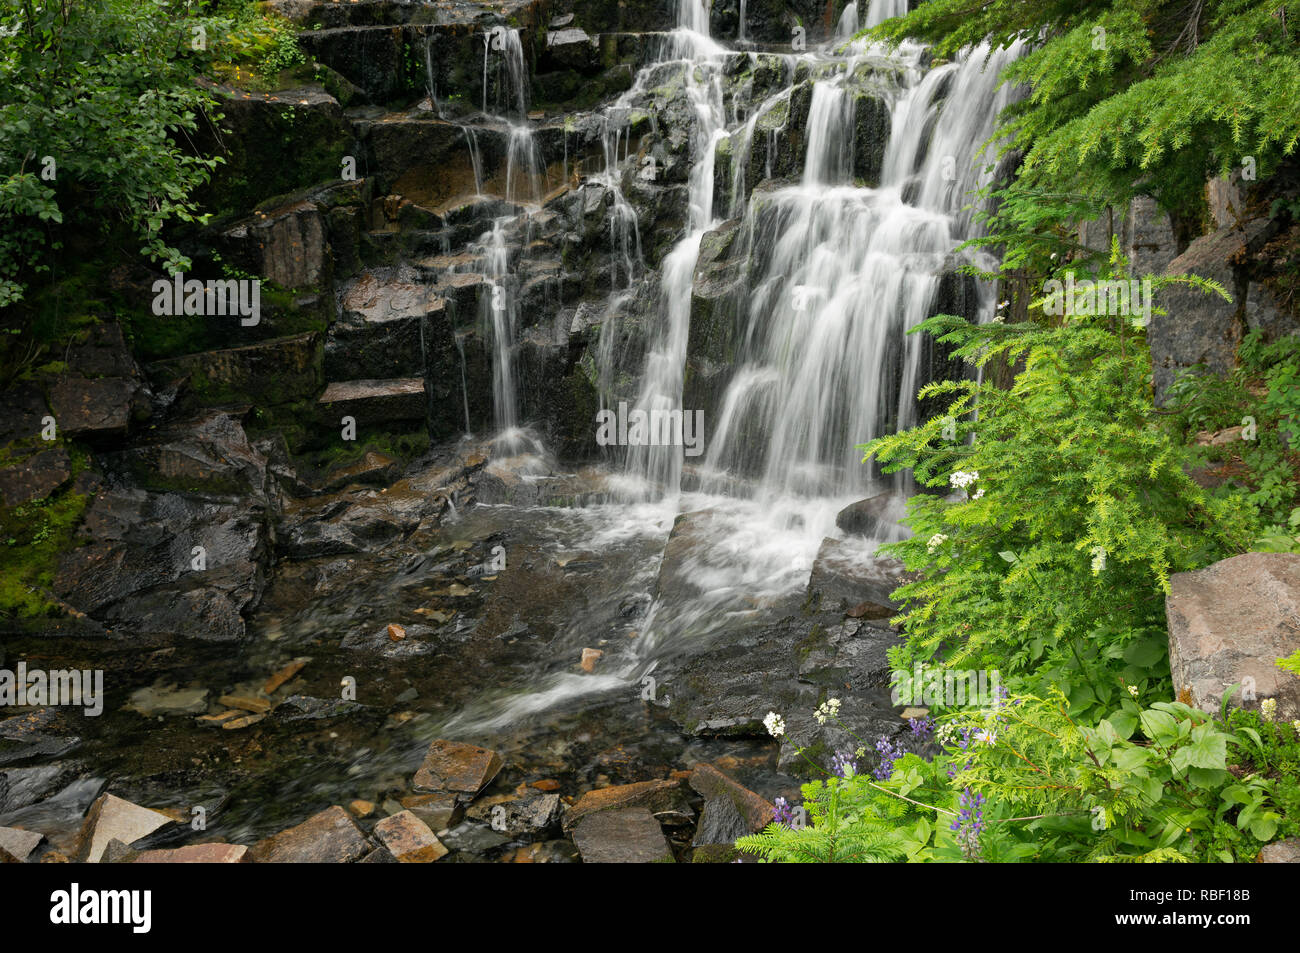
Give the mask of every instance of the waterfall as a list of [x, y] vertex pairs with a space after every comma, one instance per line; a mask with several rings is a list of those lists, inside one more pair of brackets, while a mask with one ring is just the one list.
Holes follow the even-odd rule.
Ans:
[[[909, 7], [908, 0], [871, 0], [865, 22], [859, 26], [855, 25], [852, 32], [865, 27], [873, 27], [889, 19], [906, 15]], [[855, 20], [858, 18], [857, 3], [849, 5], [853, 8]]]
[[707, 462], [717, 485], [739, 472], [760, 476], [762, 491], [770, 495], [831, 496], [866, 492], [871, 482], [854, 444], [916, 423], [914, 394], [921, 384], [921, 341], [906, 332], [929, 315], [943, 270], [956, 246], [974, 233], [968, 193], [991, 175], [976, 162], [976, 151], [992, 133], [997, 114], [1009, 101], [1010, 91], [997, 89], [997, 74], [1019, 51], [1014, 48], [991, 55], [982, 47], [935, 71], [903, 94], [894, 107], [880, 188], [855, 188], [847, 184], [853, 133], [853, 101], [835, 79], [815, 83], [807, 127], [807, 151], [802, 182], [767, 194], [762, 205], [750, 204], [743, 231], [750, 291], [742, 319], [747, 334], [713, 434]]
[[[851, 2], [845, 8], [838, 22], [835, 33], [835, 40], [849, 40], [860, 29], [858, 7], [857, 2]], [[878, 0], [871, 7], [888, 5]], [[868, 20], [872, 14], [869, 9]], [[905, 0], [902, 5], [906, 8]]]
[[508, 441], [513, 440], [519, 425], [513, 368], [515, 336], [518, 314], [517, 298], [510, 273], [510, 257], [504, 230], [508, 217], [494, 219], [492, 228], [480, 250], [484, 257], [484, 275], [488, 280], [488, 293], [481, 298], [483, 324], [491, 327], [494, 345], [493, 378], [495, 425], [499, 435]]
[[[505, 183], [505, 197], [507, 201], [538, 205], [548, 184], [545, 180], [545, 165], [527, 117], [529, 97], [528, 89], [529, 79], [521, 37], [517, 29], [495, 26], [485, 33], [483, 76], [483, 114], [506, 123], [507, 129], [507, 163]], [[490, 82], [490, 65], [495, 61], [495, 82]]]
[[[664, 260], [660, 282], [659, 321], [651, 340], [633, 413], [689, 413], [691, 409], [681, 407], [690, 318], [691, 291], [701, 240], [713, 223], [714, 166], [717, 141], [726, 135], [721, 77], [721, 49], [708, 37], [708, 13], [703, 0], [680, 0], [678, 38], [670, 52], [687, 59], [684, 80], [695, 118], [692, 140], [693, 163], [688, 178], [688, 220], [686, 233]], [[628, 447], [627, 464], [630, 472], [643, 480], [649, 492], [675, 495], [680, 484], [683, 455], [680, 431], [676, 442]]]

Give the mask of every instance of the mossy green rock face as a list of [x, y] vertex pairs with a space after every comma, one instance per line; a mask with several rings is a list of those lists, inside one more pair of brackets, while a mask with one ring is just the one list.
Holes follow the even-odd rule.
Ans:
[[319, 332], [306, 333], [233, 348], [198, 353], [156, 363], [150, 367], [150, 374], [157, 380], [184, 378], [189, 381], [190, 393], [203, 403], [214, 404], [249, 402], [263, 408], [289, 404], [315, 395], [324, 384], [321, 363], [321, 336]]
[[[196, 134], [195, 147], [204, 154], [221, 156], [223, 161], [214, 172], [210, 182], [195, 194], [201, 205], [219, 215], [246, 212], [265, 200], [340, 177], [343, 156], [352, 152], [352, 133], [338, 101], [318, 86], [263, 94], [251, 94], [230, 90], [218, 90], [219, 108], [225, 117]], [[284, 161], [284, 156], [294, 156], [294, 161]]]

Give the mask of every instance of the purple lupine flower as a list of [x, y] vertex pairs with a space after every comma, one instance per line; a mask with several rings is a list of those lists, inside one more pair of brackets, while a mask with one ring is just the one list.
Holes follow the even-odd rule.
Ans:
[[919, 719], [911, 717], [908, 721], [913, 736], [922, 741], [929, 739], [933, 733], [935, 725], [932, 719], [928, 715]]
[[982, 794], [973, 792], [966, 786], [959, 800], [959, 815], [950, 826], [950, 830], [956, 832], [956, 838], [967, 860], [980, 860], [980, 848], [979, 837], [984, 827], [982, 808], [985, 800]]
[[902, 748], [896, 745], [887, 736], [882, 736], [877, 742], [875, 746], [880, 756], [880, 763], [872, 774], [879, 780], [888, 780], [893, 772], [894, 762], [905, 754]]
[[857, 765], [852, 751], [837, 751], [832, 758], [831, 767], [832, 772], [842, 778], [848, 778], [857, 773]]
[[788, 827], [792, 825], [794, 818], [794, 811], [784, 797], [777, 797], [774, 802], [774, 813], [773, 820]]

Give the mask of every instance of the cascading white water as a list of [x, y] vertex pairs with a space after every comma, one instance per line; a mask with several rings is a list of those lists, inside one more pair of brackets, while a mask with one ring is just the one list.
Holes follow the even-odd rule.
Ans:
[[[691, 412], [682, 406], [685, 360], [689, 333], [691, 290], [702, 237], [713, 222], [715, 147], [725, 133], [725, 113], [722, 91], [722, 50], [709, 36], [708, 12], [702, 0], [679, 0], [679, 29], [673, 33], [670, 56], [689, 60], [684, 73], [685, 88], [695, 115], [692, 140], [693, 163], [688, 180], [688, 217], [686, 233], [664, 260], [660, 282], [659, 326], [654, 331], [632, 412]], [[683, 452], [680, 432], [674, 442], [628, 447], [628, 470], [644, 481], [651, 492], [675, 494], [680, 484]]]
[[845, 8], [838, 22], [835, 33], [835, 39], [840, 40], [850, 39], [860, 28], [859, 23], [858, 2], [851, 2]]
[[[539, 203], [547, 185], [545, 164], [527, 118], [529, 97], [528, 88], [529, 80], [521, 36], [516, 28], [495, 27], [485, 33], [483, 76], [483, 114], [502, 120], [507, 126], [507, 163], [505, 181], [505, 198], [509, 201], [535, 205]], [[495, 82], [490, 81], [491, 65], [495, 65]]]
[[[679, 446], [630, 448], [625, 462], [632, 496], [652, 502], [615, 504], [597, 517], [623, 532], [666, 532], [678, 512], [692, 514], [696, 528], [673, 557], [687, 570], [669, 590], [659, 592], [636, 640], [622, 653], [607, 648], [608, 680], [553, 674], [490, 718], [535, 712], [581, 693], [622, 687], [642, 675], [660, 654], [737, 621], [744, 622], [804, 589], [824, 536], [837, 535], [835, 513], [872, 487], [854, 445], [915, 420], [915, 393], [921, 382], [921, 340], [904, 332], [929, 315], [942, 272], [953, 269], [953, 249], [974, 233], [967, 192], [988, 180], [974, 157], [1012, 93], [997, 88], [997, 74], [1019, 50], [974, 52], [924, 74], [915, 46], [890, 57], [903, 88], [895, 95], [880, 186], [868, 188], [853, 185], [855, 122], [853, 71], [867, 56], [886, 57], [855, 42], [846, 57], [824, 50], [800, 57], [785, 55], [785, 88], [774, 91], [746, 116], [727, 114], [722, 79], [731, 53], [709, 38], [706, 0], [679, 0], [678, 29], [668, 36], [661, 61], [643, 70], [606, 118], [604, 173], [590, 177], [613, 194], [609, 223], [615, 242], [613, 288], [605, 319], [626, 305], [640, 261], [640, 236], [619, 184], [628, 155], [627, 108], [650, 84], [661, 84], [671, 61], [683, 61], [682, 80], [694, 110], [686, 233], [661, 262], [655, 318], [634, 407], [682, 409], [692, 289], [701, 242], [720, 214], [744, 219], [731, 258], [748, 260], [734, 370], [716, 406], [709, 408], [702, 492], [680, 492], [684, 453]], [[733, 163], [729, 207], [713, 208], [715, 146], [730, 133], [732, 157], [748, 155], [762, 115], [789, 99], [796, 75], [811, 63], [817, 75], [803, 132], [806, 152], [801, 179], [748, 198], [743, 163]], [[872, 25], [906, 10], [906, 0], [874, 0], [858, 23]], [[852, 554], [870, 555], [877, 540], [843, 541]], [[847, 11], [833, 47], [857, 30]], [[599, 360], [606, 367], [612, 342], [603, 324]], [[769, 137], [768, 178], [776, 141]]]
[[[921, 340], [905, 333], [928, 315], [946, 261], [958, 244], [971, 235], [970, 190], [989, 178], [974, 159], [1011, 93], [997, 90], [997, 73], [1019, 51], [1001, 50], [982, 71], [987, 50], [981, 49], [932, 73], [896, 103], [880, 188], [848, 187], [853, 129], [853, 105], [836, 79], [816, 82], [810, 108], [804, 176], [799, 186], [771, 191], [749, 209], [743, 236], [751, 266], [748, 305], [742, 320], [748, 335], [740, 357], [741, 370], [729, 386], [708, 454], [708, 466], [717, 479], [743, 471], [761, 476], [763, 493], [778, 495], [835, 496], [868, 490], [868, 475], [854, 446], [886, 431], [915, 424], [915, 393], [920, 384]], [[940, 111], [944, 122], [929, 122]], [[947, 100], [935, 95], [950, 88]]]
[[491, 232], [483, 237], [487, 240], [482, 247], [484, 276], [489, 281], [488, 293], [482, 297], [483, 323], [492, 328], [494, 343], [493, 379], [495, 424], [498, 433], [510, 440], [519, 423], [514, 378], [514, 345], [518, 314], [516, 297], [511, 286], [510, 257], [504, 229], [510, 218], [502, 217], [494, 220]]
[[[865, 20], [852, 32], [865, 27], [874, 27], [888, 19], [904, 16], [908, 12], [909, 4], [908, 0], [871, 0]], [[858, 3], [851, 4], [856, 18], [858, 12]]]

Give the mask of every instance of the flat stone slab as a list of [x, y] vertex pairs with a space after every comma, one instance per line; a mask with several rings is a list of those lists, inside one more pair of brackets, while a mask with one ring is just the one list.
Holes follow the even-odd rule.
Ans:
[[573, 829], [587, 816], [608, 810], [636, 807], [644, 808], [652, 813], [674, 809], [684, 800], [679, 782], [668, 780], [652, 780], [630, 784], [610, 786], [586, 792], [566, 811], [563, 826], [566, 831]]
[[38, 453], [22, 462], [0, 470], [0, 503], [7, 506], [13, 506], [33, 500], [47, 497], [71, 477], [71, 460], [63, 448], [52, 448]]
[[135, 381], [127, 378], [88, 379], [77, 377], [63, 377], [51, 388], [50, 399], [59, 432], [65, 436], [99, 437], [110, 438], [125, 436], [130, 425], [133, 399], [138, 386]]
[[1179, 700], [1217, 715], [1225, 690], [1243, 682], [1232, 703], [1255, 709], [1264, 698], [1276, 698], [1278, 720], [1290, 721], [1300, 716], [1300, 678], [1277, 667], [1276, 660], [1300, 651], [1300, 555], [1283, 553], [1248, 553], [1226, 559], [1200, 570], [1171, 575], [1166, 607], [1169, 632], [1169, 656], [1175, 691]]
[[16, 828], [0, 827], [0, 850], [6, 851], [13, 856], [20, 862], [24, 862], [44, 837], [41, 833]]
[[444, 792], [456, 794], [462, 801], [469, 800], [491, 781], [501, 769], [502, 761], [497, 752], [471, 745], [440, 739], [431, 744], [420, 767], [413, 778], [413, 787], [420, 792], [435, 793]]
[[409, 810], [404, 810], [379, 821], [374, 828], [374, 834], [399, 863], [432, 863], [450, 852], [438, 839], [428, 825]]
[[190, 845], [174, 849], [142, 851], [135, 859], [133, 863], [219, 863], [251, 863], [248, 848], [243, 845], [218, 843]]
[[336, 804], [302, 823], [263, 840], [254, 845], [251, 851], [253, 861], [259, 863], [351, 863], [360, 859], [372, 849], [364, 835], [344, 809]]
[[79, 862], [98, 863], [110, 841], [117, 839], [128, 846], [165, 826], [176, 822], [165, 814], [135, 804], [110, 794], [105, 794], [96, 800], [88, 812], [79, 835], [76, 856]]
[[370, 379], [330, 383], [318, 401], [320, 413], [331, 417], [354, 416], [359, 426], [380, 425], [395, 420], [423, 420], [427, 413], [424, 378], [395, 378], [383, 380]]
[[636, 807], [601, 811], [585, 817], [574, 830], [573, 839], [578, 848], [584, 863], [652, 863], [673, 861], [672, 852], [659, 824], [649, 810], [643, 807]]

